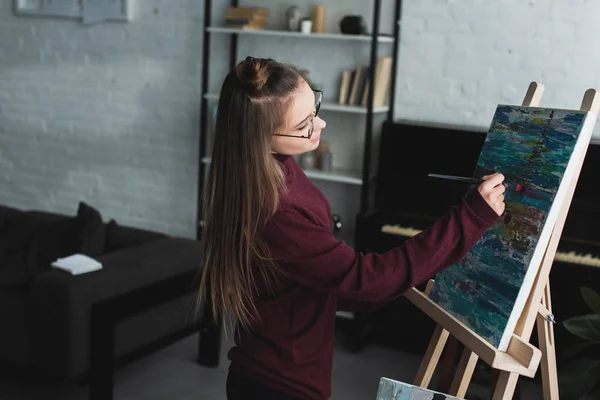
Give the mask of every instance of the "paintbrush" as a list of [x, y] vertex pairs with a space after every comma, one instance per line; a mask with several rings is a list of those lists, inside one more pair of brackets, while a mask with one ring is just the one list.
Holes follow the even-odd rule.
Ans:
[[[480, 178], [476, 178], [457, 176], [437, 174], [429, 174], [428, 176], [430, 177], [449, 180], [452, 180], [469, 184], [480, 185], [484, 180]], [[524, 187], [520, 184], [517, 184], [513, 186], [511, 184], [511, 188], [518, 192], [524, 191]], [[502, 184], [507, 188], [509, 188], [509, 185], [505, 183]]]

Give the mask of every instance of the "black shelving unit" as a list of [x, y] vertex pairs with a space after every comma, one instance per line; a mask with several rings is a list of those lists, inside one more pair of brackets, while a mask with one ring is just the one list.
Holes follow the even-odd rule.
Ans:
[[[237, 31], [233, 29], [219, 29], [212, 26], [212, 0], [205, 0], [204, 23], [203, 58], [201, 96], [200, 123], [198, 193], [197, 224], [197, 239], [201, 241], [203, 226], [203, 210], [201, 204], [208, 164], [206, 161], [209, 157], [212, 149], [207, 148], [209, 132], [207, 121], [210, 115], [209, 104], [209, 69], [211, 37], [213, 32], [226, 33], [230, 34], [229, 65], [230, 69], [234, 68], [237, 62], [238, 38], [239, 34], [262, 34], [270, 32]], [[373, 128], [375, 111], [380, 112], [382, 110], [375, 110], [373, 106], [374, 91], [375, 85], [370, 84], [366, 109], [366, 123], [364, 141], [363, 160], [361, 174], [361, 197], [359, 213], [364, 213], [371, 207], [370, 200], [374, 178], [372, 169], [373, 143]], [[392, 121], [394, 113], [396, 75], [398, 52], [399, 24], [401, 12], [401, 0], [394, 0], [393, 33], [391, 41], [393, 46], [392, 57], [392, 72], [388, 106], [385, 110], [387, 114], [386, 118]], [[354, 37], [360, 40], [370, 38], [370, 49], [369, 78], [370, 82], [374, 82], [380, 41], [380, 26], [381, 0], [373, 0], [373, 10], [372, 29], [368, 36]], [[230, 6], [235, 7], [239, 6], [239, 0], [231, 0]], [[343, 110], [344, 106], [331, 106], [331, 110]], [[273, 31], [274, 34], [290, 34], [285, 31]], [[337, 36], [329, 34], [321, 36], [325, 39]], [[346, 38], [350, 35], [338, 35]]]

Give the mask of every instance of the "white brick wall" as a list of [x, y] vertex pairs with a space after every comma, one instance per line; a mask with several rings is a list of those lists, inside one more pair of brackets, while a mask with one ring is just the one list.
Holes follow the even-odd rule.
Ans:
[[600, 12], [600, 0], [404, 0], [397, 87], [396, 118], [456, 124], [484, 128], [488, 127], [497, 103], [520, 104], [529, 83], [534, 80], [546, 86], [541, 106], [579, 109], [584, 91], [591, 87], [600, 89], [600, 53], [597, 35]]
[[197, 159], [200, 93], [203, 2], [195, 0], [145, 0], [137, 2], [135, 20], [130, 23], [105, 23], [88, 27], [71, 20], [14, 17], [11, 0], [0, 0], [0, 204], [74, 214], [80, 199], [100, 209], [105, 220], [115, 218], [121, 223], [191, 237], [195, 235]]
[[[138, 0], [133, 23], [105, 23], [87, 28], [72, 20], [19, 18], [12, 14], [12, 1], [0, 0], [0, 203], [73, 214], [80, 199], [100, 208], [105, 220], [115, 218], [122, 223], [193, 237], [195, 233], [196, 190], [203, 2], [196, 0]], [[520, 104], [529, 81], [536, 80], [547, 86], [542, 105], [577, 108], [587, 87], [600, 87], [599, 58], [595, 37], [600, 0], [404, 0], [398, 74], [396, 118], [487, 127], [497, 103]], [[251, 52], [291, 61], [302, 60], [298, 65], [311, 68], [313, 76], [327, 86], [329, 98], [335, 97], [340, 70], [368, 60], [368, 48], [361, 45], [346, 49], [336, 43], [336, 66], [324, 68], [318, 60], [328, 59], [329, 43], [290, 40], [253, 42], [249, 37], [240, 43], [240, 59]], [[346, 147], [362, 141], [362, 119], [352, 119], [352, 130], [344, 124], [344, 115], [325, 114], [336, 161], [353, 159]], [[335, 184], [320, 185], [332, 199], [334, 210], [343, 213], [347, 225], [351, 227], [358, 194], [357, 189]], [[211, 90], [217, 90], [226, 69], [228, 54], [225, 37], [214, 37], [211, 65]], [[360, 0], [344, 3], [343, 10], [335, 0], [326, 0], [328, 28], [335, 29], [341, 15], [357, 10], [370, 22], [370, 9]], [[264, 0], [265, 5], [274, 8], [273, 19], [281, 19], [287, 5]], [[389, 32], [391, 0], [385, 1], [383, 28]], [[214, 22], [223, 15], [225, 2], [216, 0]], [[301, 3], [304, 11], [310, 10], [310, 4]]]

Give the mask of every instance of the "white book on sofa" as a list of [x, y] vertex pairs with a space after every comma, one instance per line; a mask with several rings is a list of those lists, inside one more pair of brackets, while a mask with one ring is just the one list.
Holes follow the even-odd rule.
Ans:
[[68, 272], [74, 275], [95, 271], [102, 269], [102, 264], [96, 260], [88, 256], [81, 254], [74, 254], [67, 257], [58, 259], [50, 265], [55, 268]]

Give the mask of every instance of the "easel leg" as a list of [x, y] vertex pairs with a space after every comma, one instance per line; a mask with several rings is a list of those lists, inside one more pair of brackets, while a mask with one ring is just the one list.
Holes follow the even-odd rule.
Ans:
[[517, 382], [519, 378], [519, 374], [515, 373], [510, 373], [505, 371], [501, 371], [493, 394], [492, 400], [508, 400], [512, 399], [516, 388]]
[[427, 388], [430, 382], [445, 345], [450, 333], [439, 325], [437, 325], [430, 343], [425, 354], [414, 382], [414, 385]]
[[[559, 396], [557, 376], [556, 357], [554, 342], [554, 335], [552, 323], [547, 318], [551, 313], [551, 296], [549, 282], [547, 282], [545, 286], [536, 320], [538, 332], [538, 338], [540, 349], [542, 354], [541, 367], [543, 394], [544, 400], [558, 400]], [[519, 375], [514, 373], [500, 372], [500, 376], [494, 389], [493, 400], [505, 400], [512, 399], [515, 391]]]
[[449, 336], [443, 351], [441, 359], [441, 364], [439, 372], [439, 377], [436, 388], [438, 392], [448, 393], [451, 387], [452, 381], [455, 374], [456, 365], [459, 359], [460, 352], [464, 346], [455, 338], [453, 336]]
[[546, 400], [558, 400], [559, 396], [557, 374], [556, 358], [553, 327], [551, 322], [546, 318], [552, 309], [551, 304], [551, 299], [549, 283], [547, 283], [542, 297], [541, 308], [540, 312], [537, 317], [537, 325], [539, 346], [542, 353], [542, 358], [541, 362], [542, 374], [543, 398]]
[[453, 395], [459, 398], [464, 398], [468, 388], [479, 357], [468, 348], [464, 348], [451, 388], [449, 394]]

